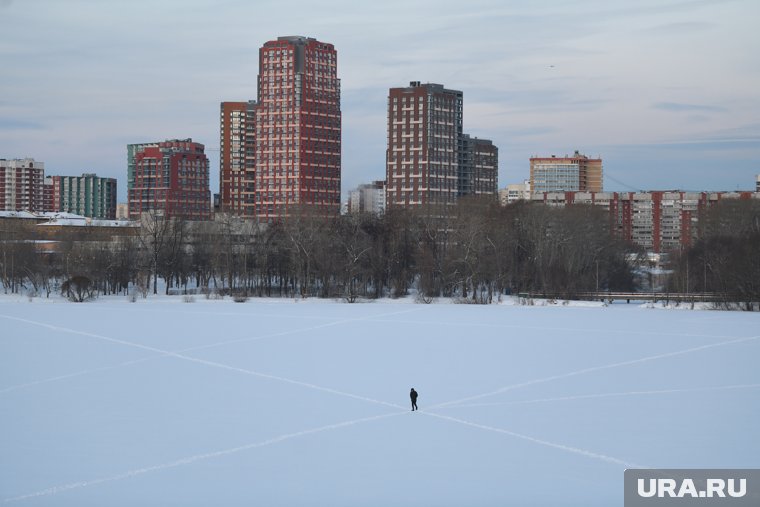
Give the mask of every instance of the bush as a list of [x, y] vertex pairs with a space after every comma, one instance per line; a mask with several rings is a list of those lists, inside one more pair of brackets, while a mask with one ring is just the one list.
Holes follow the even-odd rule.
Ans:
[[79, 275], [66, 280], [61, 286], [61, 294], [73, 302], [84, 302], [96, 298], [98, 293], [97, 289], [88, 277]]

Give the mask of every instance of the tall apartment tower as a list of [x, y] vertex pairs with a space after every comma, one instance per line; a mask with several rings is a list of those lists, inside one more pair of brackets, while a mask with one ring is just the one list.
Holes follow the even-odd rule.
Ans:
[[50, 211], [45, 202], [44, 163], [30, 158], [13, 160], [0, 159], [0, 211], [30, 211], [35, 212]]
[[530, 159], [530, 187], [532, 192], [580, 191], [585, 192], [602, 192], [602, 159], [591, 159], [575, 150], [574, 156], [557, 157], [553, 155], [549, 157], [534, 157]]
[[191, 138], [182, 140], [168, 140], [163, 142], [146, 144], [140, 149], [135, 150], [133, 157], [133, 186], [128, 190], [130, 219], [137, 220], [143, 212], [158, 211], [170, 217], [179, 217], [192, 220], [208, 220], [210, 215], [209, 164], [203, 144], [193, 142]]
[[220, 109], [220, 211], [246, 216], [255, 216], [255, 138], [256, 101], [246, 102], [222, 102]]
[[458, 195], [459, 178], [458, 174], [460, 142], [463, 123], [463, 95], [461, 91], [445, 89], [441, 84], [423, 84], [415, 80], [406, 88], [390, 88], [388, 103], [388, 140], [386, 158], [387, 207], [400, 206], [404, 207], [450, 205], [455, 203]]
[[153, 147], [158, 147], [158, 142], [152, 143], [143, 143], [127, 144], [127, 190], [128, 196], [134, 186], [135, 178], [135, 158], [136, 154], [142, 151], [146, 148]]
[[116, 219], [117, 182], [115, 178], [105, 178], [92, 174], [84, 174], [80, 176], [53, 176], [47, 178], [52, 186], [52, 211], [60, 211], [72, 213], [88, 217], [102, 219]]
[[463, 133], [460, 144], [458, 193], [459, 197], [469, 195], [498, 197], [498, 149], [490, 140], [480, 139]]
[[307, 208], [318, 215], [336, 215], [340, 213], [341, 169], [341, 130], [340, 81], [337, 76], [337, 53], [333, 45], [302, 36], [289, 36], [267, 42], [259, 49], [258, 98], [255, 117], [255, 198], [254, 215], [261, 221], [271, 221], [285, 218], [299, 208]]

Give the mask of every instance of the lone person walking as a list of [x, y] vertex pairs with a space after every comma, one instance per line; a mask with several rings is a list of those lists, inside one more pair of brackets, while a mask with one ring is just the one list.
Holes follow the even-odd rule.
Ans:
[[412, 411], [418, 410], [417, 404], [417, 400], [418, 394], [413, 387], [412, 389], [411, 387], [410, 395], [412, 407]]

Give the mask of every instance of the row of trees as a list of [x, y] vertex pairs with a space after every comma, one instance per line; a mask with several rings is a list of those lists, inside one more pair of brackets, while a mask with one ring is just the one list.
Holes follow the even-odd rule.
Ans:
[[626, 261], [627, 246], [612, 236], [607, 212], [590, 206], [574, 206], [562, 209], [524, 203], [503, 207], [489, 200], [462, 199], [444, 220], [420, 211], [392, 210], [382, 216], [360, 215], [325, 218], [298, 212], [285, 222], [263, 226], [229, 215], [210, 222], [190, 222], [153, 215], [146, 216], [138, 234], [109, 239], [86, 237], [89, 232], [85, 230], [60, 238], [50, 254], [27, 240], [0, 241], [0, 273], [5, 291], [18, 292], [24, 290], [49, 294], [74, 275], [87, 277], [101, 293], [110, 294], [131, 291], [151, 292], [194, 289], [263, 296], [343, 297], [350, 302], [360, 297], [398, 297], [416, 291], [425, 302], [441, 295], [485, 303], [505, 292], [551, 293], [570, 298], [576, 293], [598, 290], [633, 290], [633, 273]]
[[709, 293], [718, 295], [720, 307], [729, 308], [738, 305], [746, 310], [760, 310], [760, 200], [724, 200], [704, 212], [700, 219], [701, 236], [691, 247], [679, 253], [674, 262], [674, 270], [670, 278], [669, 287], [671, 291], [683, 293]]

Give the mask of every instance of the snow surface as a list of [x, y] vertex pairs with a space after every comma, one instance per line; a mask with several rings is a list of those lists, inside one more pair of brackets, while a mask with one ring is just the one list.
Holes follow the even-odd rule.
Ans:
[[[125, 298], [104, 298], [89, 304], [0, 296], [0, 504], [39, 506], [304, 506], [623, 506], [623, 469], [630, 467], [695, 468], [759, 468], [760, 316], [749, 312], [671, 311], [632, 304], [547, 306], [424, 304], [392, 300], [355, 304], [319, 300], [253, 299], [243, 304], [199, 298], [185, 304], [182, 297], [150, 297], [130, 304]], [[418, 412], [411, 413], [408, 394], [412, 386], [420, 393]]]

